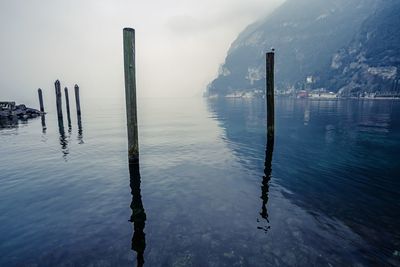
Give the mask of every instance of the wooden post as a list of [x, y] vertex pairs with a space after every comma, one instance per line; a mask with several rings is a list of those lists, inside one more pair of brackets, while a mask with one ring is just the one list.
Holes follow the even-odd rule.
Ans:
[[264, 166], [264, 173], [263, 180], [261, 188], [262, 192], [261, 198], [263, 201], [261, 210], [260, 214], [262, 218], [266, 220], [268, 224], [267, 226], [263, 226], [257, 227], [267, 232], [270, 228], [269, 224], [268, 211], [267, 206], [269, 198], [269, 182], [271, 178], [272, 166], [272, 160], [274, 145], [274, 51], [272, 48], [272, 52], [268, 52], [266, 55], [266, 94], [267, 116], [267, 139], [266, 154]]
[[79, 116], [81, 116], [80, 100], [79, 91], [79, 86], [76, 84], [74, 88], [75, 92], [76, 108], [78, 117]]
[[138, 162], [139, 158], [138, 132], [137, 117], [136, 89], [135, 61], [135, 30], [130, 28], [123, 28], [124, 64], [125, 84], [126, 106], [127, 119], [128, 139], [128, 154], [130, 162]]
[[266, 94], [267, 114], [267, 137], [270, 142], [274, 139], [274, 50], [271, 51], [273, 52], [268, 52], [266, 55]]
[[66, 108], [67, 112], [68, 126], [69, 127], [71, 127], [71, 123], [70, 110], [69, 99], [68, 88], [66, 87], [64, 88], [65, 94]]
[[56, 101], [57, 111], [58, 119], [62, 121], [63, 117], [62, 112], [62, 104], [61, 93], [60, 84], [59, 80], [56, 80], [55, 85]]
[[44, 107], [43, 100], [42, 91], [39, 87], [38, 92], [38, 93], [40, 108], [40, 110], [43, 114], [44, 112]]

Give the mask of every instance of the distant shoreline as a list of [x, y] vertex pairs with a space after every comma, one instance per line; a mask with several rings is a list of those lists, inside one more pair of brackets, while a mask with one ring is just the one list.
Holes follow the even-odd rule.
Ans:
[[[323, 101], [330, 101], [351, 100], [380, 100], [378, 101], [385, 100], [400, 100], [400, 97], [376, 97], [372, 98], [364, 97], [334, 97], [330, 98], [326, 97], [299, 97], [289, 96], [275, 95], [276, 98], [280, 98], [295, 99], [302, 100]], [[216, 99], [235, 99], [233, 100], [239, 99], [246, 100], [261, 99], [265, 99], [265, 97], [243, 97], [239, 96], [235, 97], [217, 96], [206, 96], [204, 97], [211, 100]]]

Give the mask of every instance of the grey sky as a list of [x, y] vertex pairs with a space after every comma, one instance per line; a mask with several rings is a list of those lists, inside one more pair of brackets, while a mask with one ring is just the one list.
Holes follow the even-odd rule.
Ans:
[[0, 0], [0, 99], [10, 99], [29, 102], [36, 97], [36, 89], [40, 87], [53, 93], [53, 82], [57, 77], [62, 81], [62, 85], [71, 87], [75, 82], [80, 84], [83, 96], [94, 93], [98, 97], [123, 97], [122, 27], [132, 27], [136, 29], [138, 90], [140, 96], [189, 96], [200, 94], [211, 79], [216, 75], [219, 65], [223, 61], [230, 44], [244, 27], [265, 15], [284, 0], [172, 0], [168, 1], [158, 0], [149, 1], [129, 0]]

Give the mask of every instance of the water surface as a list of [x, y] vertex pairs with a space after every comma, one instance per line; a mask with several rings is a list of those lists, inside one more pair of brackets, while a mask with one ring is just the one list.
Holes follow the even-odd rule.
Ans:
[[0, 148], [2, 155], [0, 163], [0, 266], [134, 266], [144, 260], [144, 266], [393, 266], [400, 265], [400, 192], [400, 166], [398, 158], [400, 147], [400, 101], [313, 101], [278, 98], [276, 104], [276, 135], [273, 153], [266, 153], [264, 100], [142, 99], [139, 104], [140, 168], [128, 167], [124, 105], [104, 105], [100, 102], [83, 105], [81, 128], [73, 115], [71, 128], [64, 121], [64, 130], [60, 132], [54, 112], [50, 110], [45, 119], [45, 129], [40, 118], [0, 128]]

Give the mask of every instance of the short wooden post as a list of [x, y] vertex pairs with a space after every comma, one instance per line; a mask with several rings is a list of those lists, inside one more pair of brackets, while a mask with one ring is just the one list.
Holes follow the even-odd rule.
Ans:
[[124, 64], [125, 84], [126, 106], [127, 119], [128, 139], [128, 154], [130, 162], [138, 162], [139, 158], [138, 132], [137, 117], [136, 89], [135, 59], [135, 30], [131, 28], [123, 28]]
[[80, 100], [79, 91], [79, 86], [76, 84], [74, 88], [75, 92], [76, 108], [78, 117], [79, 116], [81, 116]]
[[71, 123], [70, 110], [69, 99], [68, 88], [66, 87], [64, 88], [65, 96], [66, 105], [67, 115], [68, 123], [68, 127], [71, 127]]
[[38, 92], [38, 93], [40, 108], [40, 112], [44, 113], [44, 109], [43, 98], [42, 91], [39, 87]]
[[269, 141], [273, 140], [274, 138], [274, 50], [271, 51], [273, 52], [268, 52], [266, 55], [266, 94], [267, 114], [267, 137]]
[[63, 117], [62, 112], [62, 101], [61, 96], [60, 81], [58, 80], [56, 80], [55, 85], [56, 101], [57, 111], [58, 119], [62, 121]]

